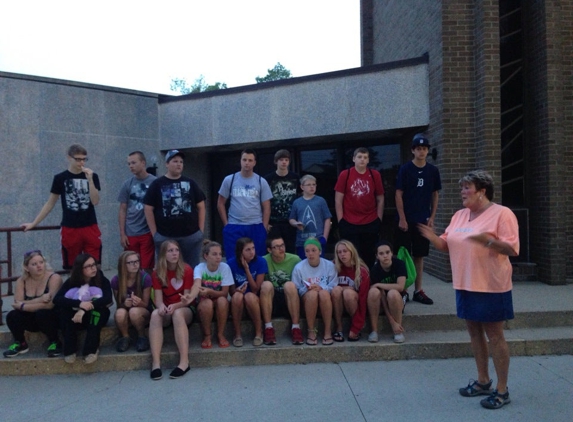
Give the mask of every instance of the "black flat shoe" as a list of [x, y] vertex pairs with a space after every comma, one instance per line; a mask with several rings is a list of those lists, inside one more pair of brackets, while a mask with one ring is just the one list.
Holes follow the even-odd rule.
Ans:
[[187, 368], [188, 369], [182, 370], [181, 368], [177, 367], [170, 373], [170, 378], [172, 379], [176, 379], [181, 377], [187, 373], [190, 369], [189, 365]]
[[150, 378], [153, 380], [160, 380], [162, 377], [162, 370], [159, 368], [155, 368], [157, 369], [153, 369], [150, 374]]

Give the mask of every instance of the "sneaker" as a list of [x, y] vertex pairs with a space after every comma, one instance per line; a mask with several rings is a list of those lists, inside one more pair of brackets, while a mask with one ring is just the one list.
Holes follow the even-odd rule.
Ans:
[[412, 300], [424, 304], [428, 305], [432, 305], [433, 304], [433, 300], [428, 297], [423, 290], [418, 290], [420, 291], [414, 292]]
[[267, 327], [269, 328], [265, 328], [263, 338], [264, 336], [264, 344], [267, 345], [276, 345], [276, 340], [275, 331], [273, 327]]
[[57, 357], [61, 355], [62, 351], [62, 346], [60, 342], [58, 341], [53, 341], [55, 342], [51, 342], [47, 350], [47, 356], [50, 358]]
[[372, 343], [377, 343], [379, 340], [378, 332], [374, 331], [370, 333], [368, 337], [368, 341]]
[[11, 345], [9, 346], [8, 350], [3, 353], [4, 357], [9, 358], [15, 357], [21, 354], [27, 353], [29, 351], [29, 347], [25, 341], [23, 342], [15, 342]]
[[130, 346], [130, 338], [128, 337], [122, 337], [117, 341], [116, 346], [117, 353], [118, 352], [122, 353], [128, 350]]
[[149, 341], [147, 337], [138, 337], [136, 345], [136, 348], [137, 352], [144, 352], [148, 350], [149, 350], [150, 346]]
[[98, 358], [99, 350], [97, 350], [96, 353], [89, 354], [84, 358], [84, 362], [87, 364], [92, 364], [96, 362]]
[[69, 364], [71, 364], [75, 362], [76, 360], [76, 354], [74, 353], [70, 355], [64, 357], [64, 361]]
[[491, 387], [492, 383], [491, 378], [487, 384], [481, 384], [476, 380], [470, 379], [470, 380], [467, 386], [459, 389], [460, 396], [469, 397], [474, 397], [480, 395], [490, 395], [493, 391]]
[[506, 404], [508, 404], [511, 402], [508, 390], [505, 394], [500, 394], [497, 390], [493, 390], [490, 396], [482, 400], [481, 400], [480, 404], [484, 407], [490, 409], [497, 409], [502, 407]]
[[292, 340], [292, 344], [295, 345], [301, 345], [304, 343], [304, 339], [302, 335], [302, 332], [300, 328], [292, 328], [291, 330]]
[[404, 334], [400, 333], [398, 334], [394, 334], [394, 342], [397, 343], [403, 343], [405, 342], [405, 338]]

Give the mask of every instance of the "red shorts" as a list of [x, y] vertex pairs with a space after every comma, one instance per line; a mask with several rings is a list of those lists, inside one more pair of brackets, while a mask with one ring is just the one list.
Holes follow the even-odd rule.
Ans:
[[92, 255], [95, 259], [97, 263], [101, 263], [101, 254], [102, 248], [101, 237], [101, 233], [97, 224], [91, 226], [79, 228], [61, 227], [61, 239], [62, 251], [63, 269], [71, 269], [76, 258], [79, 254], [84, 253]]
[[141, 262], [141, 269], [154, 269], [155, 253], [155, 247], [153, 239], [151, 232], [143, 235], [137, 236], [128, 236], [129, 246], [125, 250], [133, 251], [139, 253]]

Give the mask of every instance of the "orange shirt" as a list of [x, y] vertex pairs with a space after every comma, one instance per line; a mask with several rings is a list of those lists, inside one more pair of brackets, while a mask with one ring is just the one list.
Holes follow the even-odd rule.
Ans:
[[493, 204], [473, 221], [469, 221], [470, 210], [465, 208], [455, 213], [445, 233], [440, 237], [447, 241], [451, 264], [454, 289], [478, 292], [499, 293], [507, 292], [512, 289], [512, 267], [508, 256], [499, 253], [479, 243], [469, 240], [468, 237], [486, 232], [498, 240], [508, 243], [519, 254], [519, 239], [517, 219], [509, 208], [497, 204]]

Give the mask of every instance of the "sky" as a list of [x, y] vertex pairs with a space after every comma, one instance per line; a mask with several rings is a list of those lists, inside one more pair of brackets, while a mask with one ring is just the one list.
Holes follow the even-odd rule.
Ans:
[[48, 77], [167, 94], [171, 93], [169, 84], [173, 78], [185, 78], [190, 85], [202, 74], [206, 83], [224, 82], [230, 87], [254, 84], [256, 76], [264, 76], [278, 61], [291, 71], [294, 77], [360, 67], [360, 33], [359, 0], [294, 0], [286, 1], [264, 0], [163, 0], [159, 1], [107, 0], [1, 0], [0, 5], [0, 71]]

